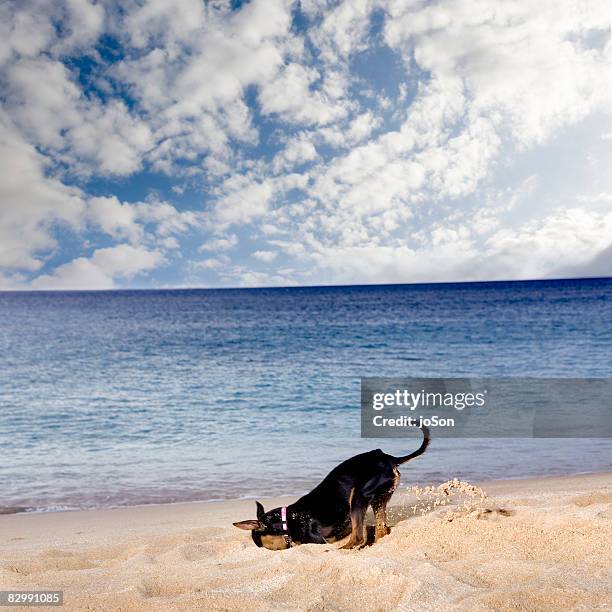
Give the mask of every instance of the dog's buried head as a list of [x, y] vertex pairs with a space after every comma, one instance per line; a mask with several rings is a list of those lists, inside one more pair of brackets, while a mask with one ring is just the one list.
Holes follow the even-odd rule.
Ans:
[[252, 539], [258, 547], [264, 547], [273, 550], [282, 550], [290, 547], [291, 543], [287, 532], [283, 527], [283, 523], [281, 515], [281, 508], [277, 508], [265, 513], [263, 505], [257, 501], [257, 520], [249, 520], [233, 523], [233, 525], [241, 529], [251, 531]]
[[309, 543], [323, 544], [340, 540], [350, 535], [349, 541], [342, 548], [359, 548], [365, 545], [365, 525], [364, 520], [367, 508], [371, 506], [376, 520], [375, 541], [389, 533], [386, 515], [386, 506], [399, 482], [400, 476], [398, 466], [424, 453], [430, 442], [429, 430], [422, 426], [423, 440], [421, 445], [416, 451], [401, 457], [390, 456], [379, 449], [354, 456], [334, 468], [322, 482], [310, 492], [291, 505], [266, 512], [261, 503], [257, 502], [257, 519], [232, 523], [238, 528], [251, 531], [252, 538], [257, 546], [275, 550], [283, 550], [295, 545]]

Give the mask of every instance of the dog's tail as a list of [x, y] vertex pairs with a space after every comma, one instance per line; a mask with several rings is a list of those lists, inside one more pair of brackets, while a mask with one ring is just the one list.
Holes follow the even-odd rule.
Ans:
[[415, 451], [407, 455], [398, 457], [393, 457], [393, 459], [397, 465], [402, 464], [410, 460], [423, 454], [426, 450], [430, 442], [430, 434], [429, 430], [426, 426], [422, 426], [421, 430], [423, 433], [423, 440], [420, 447]]

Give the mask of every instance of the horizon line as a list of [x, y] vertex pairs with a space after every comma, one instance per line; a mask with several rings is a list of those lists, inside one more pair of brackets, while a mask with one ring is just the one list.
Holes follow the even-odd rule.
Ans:
[[518, 283], [536, 283], [581, 281], [612, 280], [611, 276], [562, 277], [531, 279], [505, 279], [483, 280], [433, 281], [386, 283], [323, 284], [303, 285], [277, 285], [244, 287], [246, 286], [227, 286], [217, 287], [195, 286], [137, 287], [98, 289], [30, 289], [26, 288], [18, 289], [0, 289], [0, 293], [97, 293], [175, 291], [225, 291], [248, 290], [316, 289], [387, 287], [406, 287], [460, 285]]

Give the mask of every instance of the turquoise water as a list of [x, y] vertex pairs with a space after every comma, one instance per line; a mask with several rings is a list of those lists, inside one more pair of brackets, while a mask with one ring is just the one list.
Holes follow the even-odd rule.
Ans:
[[[0, 483], [0, 506], [21, 506], [33, 509], [73, 508], [300, 493], [314, 485], [335, 464], [352, 454], [378, 447], [398, 455], [417, 445], [417, 440], [364, 440], [359, 437], [359, 384], [361, 376], [398, 376], [485, 377], [489, 376], [612, 377], [612, 279], [515, 283], [276, 289], [19, 293], [0, 293], [0, 346], [3, 362], [0, 371]], [[404, 482], [436, 482], [455, 476], [470, 479], [518, 477], [611, 469], [612, 443], [608, 440], [444, 440], [435, 440], [425, 456], [403, 470]]]

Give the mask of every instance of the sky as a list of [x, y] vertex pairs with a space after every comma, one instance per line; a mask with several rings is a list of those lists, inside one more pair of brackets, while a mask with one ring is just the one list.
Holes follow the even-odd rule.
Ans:
[[612, 9], [609, 0], [438, 0], [281, 1], [123, 0], [21, 0], [0, 5], [0, 289], [83, 289], [321, 285], [612, 276]]

